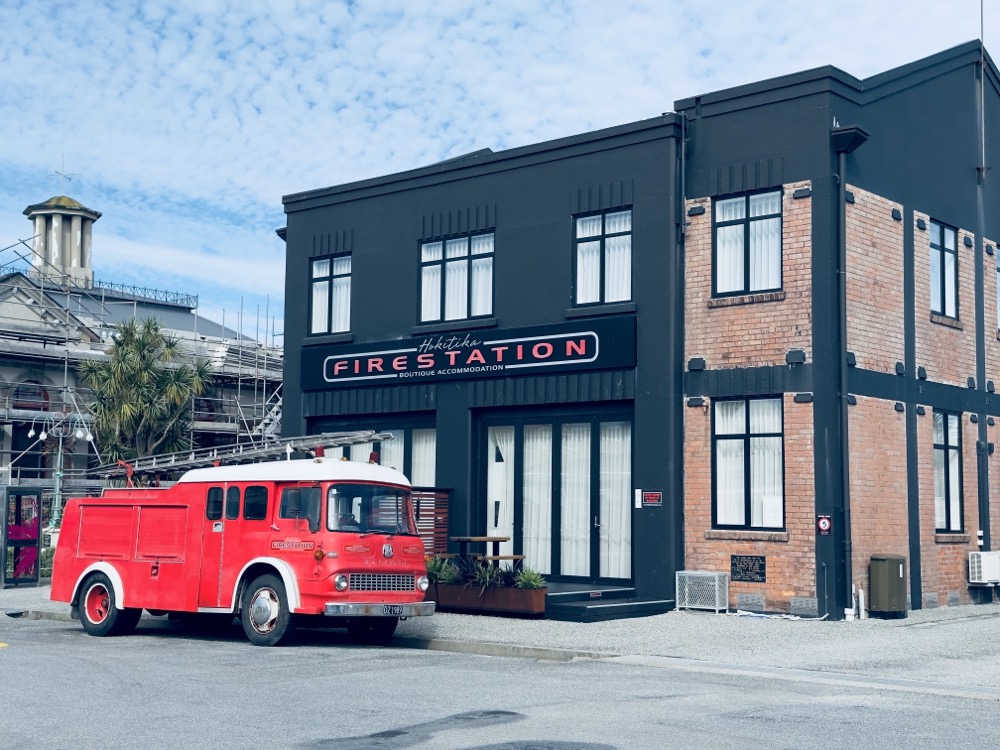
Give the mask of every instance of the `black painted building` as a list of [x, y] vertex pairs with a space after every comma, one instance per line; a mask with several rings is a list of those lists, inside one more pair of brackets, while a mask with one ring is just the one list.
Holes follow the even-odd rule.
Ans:
[[988, 169], [997, 146], [989, 131], [999, 104], [996, 69], [977, 43], [971, 43], [863, 81], [829, 67], [684, 100], [661, 117], [505, 152], [482, 151], [417, 170], [284, 197], [287, 242], [284, 430], [287, 435], [355, 427], [391, 431], [398, 438], [375, 448], [419, 485], [450, 490], [449, 533], [494, 533], [511, 537], [503, 553], [520, 555], [553, 582], [632, 589], [656, 611], [673, 603], [676, 571], [696, 569], [732, 573], [731, 605], [849, 617], [868, 587], [868, 559], [882, 552], [906, 559], [910, 608], [982, 599], [988, 589], [967, 586], [967, 552], [991, 549], [990, 528], [999, 521], [990, 474], [1000, 352], [995, 253], [997, 196]]

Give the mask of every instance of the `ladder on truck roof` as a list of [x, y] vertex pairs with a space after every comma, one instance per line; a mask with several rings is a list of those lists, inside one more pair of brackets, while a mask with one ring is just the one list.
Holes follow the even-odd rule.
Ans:
[[129, 462], [122, 461], [112, 464], [106, 464], [88, 471], [89, 475], [108, 478], [123, 474], [130, 477], [134, 474], [164, 473], [229, 464], [265, 461], [291, 457], [294, 452], [309, 452], [321, 446], [325, 449], [356, 444], [379, 442], [392, 439], [393, 433], [369, 431], [329, 432], [271, 441], [264, 445], [242, 444], [196, 449], [134, 459]]

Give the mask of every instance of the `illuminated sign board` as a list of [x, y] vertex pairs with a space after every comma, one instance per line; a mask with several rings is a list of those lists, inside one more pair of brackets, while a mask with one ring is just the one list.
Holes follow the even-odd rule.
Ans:
[[302, 386], [305, 391], [326, 390], [330, 388], [419, 383], [436, 380], [551, 374], [561, 372], [633, 367], [635, 363], [635, 318], [618, 316], [559, 325], [507, 330], [482, 330], [436, 334], [418, 338], [362, 345], [330, 345], [304, 346], [302, 357]]

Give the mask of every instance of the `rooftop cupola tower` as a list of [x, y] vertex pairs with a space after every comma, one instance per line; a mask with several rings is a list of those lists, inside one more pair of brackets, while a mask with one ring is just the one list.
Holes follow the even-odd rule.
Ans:
[[23, 212], [34, 224], [34, 237], [31, 276], [35, 278], [43, 278], [64, 286], [91, 288], [93, 284], [92, 255], [92, 225], [102, 214], [84, 206], [72, 198], [62, 195], [51, 198], [43, 203], [28, 206]]

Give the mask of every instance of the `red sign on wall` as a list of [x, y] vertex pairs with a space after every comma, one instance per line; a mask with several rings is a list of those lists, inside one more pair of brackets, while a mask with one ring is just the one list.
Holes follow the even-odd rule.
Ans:
[[658, 506], [662, 505], [662, 491], [643, 491], [642, 496], [642, 504], [644, 507], [653, 506]]

